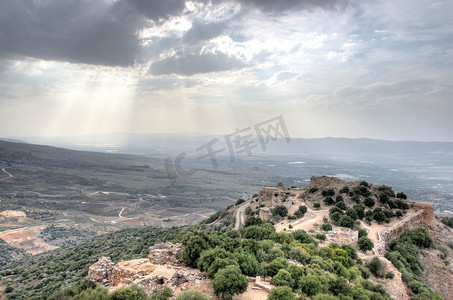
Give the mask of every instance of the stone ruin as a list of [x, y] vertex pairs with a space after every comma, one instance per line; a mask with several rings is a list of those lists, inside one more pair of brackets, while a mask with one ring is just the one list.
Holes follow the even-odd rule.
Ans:
[[160, 291], [165, 284], [174, 289], [180, 288], [186, 289], [201, 281], [206, 279], [206, 274], [194, 269], [185, 267], [182, 258], [182, 253], [183, 245], [179, 244], [165, 243], [161, 244], [157, 244], [151, 247], [148, 259], [139, 259], [128, 261], [122, 261], [114, 265], [108, 257], [102, 257], [94, 264], [89, 268], [88, 279], [98, 284], [101, 284], [107, 287], [115, 287], [123, 285], [136, 284], [143, 287], [148, 294], [154, 293]]
[[108, 257], [101, 257], [96, 263], [89, 267], [88, 276], [89, 279], [94, 282], [97, 283], [107, 286], [111, 284], [113, 271], [115, 264], [110, 261], [112, 260]]
[[258, 196], [258, 201], [261, 202], [270, 202], [272, 207], [278, 204], [281, 204], [282, 200], [290, 196], [291, 192], [291, 191], [285, 188], [283, 184], [280, 181], [277, 186], [264, 186], [260, 188]]
[[182, 257], [182, 253], [183, 245], [178, 243], [174, 244], [170, 243], [165, 243], [161, 244], [156, 244], [150, 248], [150, 253], [148, 257], [150, 263], [160, 265], [165, 265], [182, 266], [183, 264]]

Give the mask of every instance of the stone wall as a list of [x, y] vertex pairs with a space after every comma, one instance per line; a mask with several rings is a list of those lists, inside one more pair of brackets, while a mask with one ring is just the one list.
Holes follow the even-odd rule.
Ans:
[[384, 228], [378, 231], [378, 236], [379, 242], [374, 245], [373, 251], [376, 256], [382, 256], [385, 254], [386, 250], [390, 243], [393, 239], [398, 237], [402, 234], [404, 230], [408, 229], [412, 229], [418, 227], [423, 227], [432, 225], [432, 219], [430, 224], [426, 222], [427, 218], [427, 213], [423, 210], [418, 210], [414, 215], [407, 219], [403, 220], [397, 224], [389, 228]]

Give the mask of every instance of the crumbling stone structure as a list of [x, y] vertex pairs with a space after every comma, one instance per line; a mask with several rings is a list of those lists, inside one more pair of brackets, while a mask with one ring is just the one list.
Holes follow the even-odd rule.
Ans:
[[162, 244], [157, 244], [151, 247], [150, 248], [150, 253], [148, 257], [150, 263], [158, 265], [165, 265], [182, 266], [183, 264], [182, 257], [182, 253], [183, 245], [178, 243], [174, 244], [170, 243], [160, 243]]
[[432, 226], [433, 222], [434, 208], [434, 204], [430, 202], [417, 202], [408, 200], [407, 202], [411, 206], [409, 207], [417, 212], [409, 218], [405, 219], [400, 222], [389, 228], [384, 228], [378, 231], [378, 237], [379, 241], [372, 250], [378, 256], [383, 256], [387, 249], [393, 239], [398, 237], [407, 229], [412, 229], [418, 227], [428, 227]]
[[106, 286], [110, 285], [110, 284], [112, 280], [113, 268], [114, 270], [115, 265], [111, 260], [109, 257], [101, 257], [96, 263], [89, 267], [88, 276], [88, 278], [92, 281]]
[[272, 217], [272, 212], [270, 208], [265, 207], [261, 207], [260, 209], [259, 207], [259, 218], [264, 221], [267, 221], [271, 219]]

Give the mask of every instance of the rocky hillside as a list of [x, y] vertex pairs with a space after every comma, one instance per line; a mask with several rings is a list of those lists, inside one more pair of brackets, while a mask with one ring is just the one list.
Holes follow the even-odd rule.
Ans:
[[404, 194], [384, 185], [377, 186], [366, 182], [347, 182], [331, 177], [313, 177], [309, 186], [304, 188], [286, 188], [282, 185], [262, 187], [252, 199], [238, 200], [236, 204], [215, 214], [200, 225], [169, 230], [153, 229], [118, 231], [105, 238], [97, 237], [80, 245], [58, 250], [4, 267], [1, 272], [3, 290], [8, 290], [7, 296], [12, 299], [28, 298], [43, 299], [53, 294], [52, 299], [97, 299], [95, 295], [103, 295], [104, 299], [123, 299], [119, 295], [134, 294], [140, 299], [189, 299], [188, 294], [197, 294], [198, 299], [218, 298], [225, 299], [294, 299], [298, 297], [314, 299], [452, 299], [453, 271], [451, 265], [453, 230], [433, 216], [433, 204], [410, 201]]

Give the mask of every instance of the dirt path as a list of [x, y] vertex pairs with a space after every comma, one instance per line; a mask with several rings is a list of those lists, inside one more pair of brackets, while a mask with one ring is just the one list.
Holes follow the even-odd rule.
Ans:
[[250, 205], [251, 201], [249, 201], [251, 200], [247, 201], [242, 205], [238, 208], [236, 215], [236, 219], [235, 230], [239, 230], [243, 225], [243, 214], [245, 209]]
[[122, 214], [125, 209], [124, 206], [119, 213], [118, 217], [121, 218], [125, 218], [121, 216], [123, 215]]
[[380, 224], [373, 222], [371, 228], [368, 226], [363, 223], [365, 222], [361, 222], [361, 226], [368, 230], [368, 236], [373, 242], [375, 244], [379, 242], [378, 235], [379, 230], [383, 229], [384, 228], [390, 228], [404, 220], [407, 219], [411, 218], [415, 213], [416, 212], [410, 211], [401, 219], [395, 218], [393, 218], [391, 222], [387, 224], [386, 223]]
[[[289, 222], [285, 221], [285, 223], [281, 223], [275, 226], [277, 232], [285, 231], [285, 229], [289, 232], [301, 229], [307, 231], [313, 228], [315, 224], [320, 224], [323, 222], [323, 218], [328, 216], [329, 210], [323, 210], [315, 211], [311, 209], [308, 209], [307, 212], [303, 218], [298, 220], [290, 221]], [[293, 227], [291, 230], [288, 225], [292, 225]]]
[[2, 171], [10, 177], [7, 177], [0, 179], [0, 181], [3, 181], [14, 177], [12, 174], [5, 170], [5, 168], [1, 168]]

